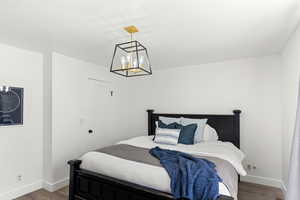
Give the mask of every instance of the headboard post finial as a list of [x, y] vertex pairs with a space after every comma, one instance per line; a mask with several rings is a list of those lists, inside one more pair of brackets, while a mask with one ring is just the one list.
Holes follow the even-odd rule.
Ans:
[[148, 114], [148, 135], [152, 135], [152, 130], [153, 132], [152, 128], [153, 130], [152, 121], [152, 116], [154, 112], [154, 110], [153, 109], [149, 109], [147, 110]]
[[155, 112], [154, 111], [153, 109], [149, 109], [147, 110], [148, 114], [151, 113]]
[[240, 115], [242, 111], [237, 109], [238, 110], [233, 110], [233, 113], [236, 115]]

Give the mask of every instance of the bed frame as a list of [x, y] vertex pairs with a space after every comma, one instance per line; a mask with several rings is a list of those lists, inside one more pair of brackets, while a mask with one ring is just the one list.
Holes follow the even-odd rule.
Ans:
[[[70, 166], [69, 193], [69, 200], [174, 200], [173, 195], [145, 187], [132, 183], [120, 180], [87, 170], [82, 169], [80, 168], [81, 160], [72, 160], [68, 162]], [[234, 110], [232, 115], [218, 115], [196, 114], [176, 114], [154, 113], [154, 110], [147, 110], [148, 114], [148, 135], [155, 135], [155, 123], [159, 116], [172, 117], [182, 117], [199, 119], [206, 118], [208, 119], [208, 124], [217, 130], [220, 140], [232, 142], [236, 147], [240, 148], [240, 110]], [[221, 195], [217, 200], [233, 200], [233, 198], [231, 197]]]

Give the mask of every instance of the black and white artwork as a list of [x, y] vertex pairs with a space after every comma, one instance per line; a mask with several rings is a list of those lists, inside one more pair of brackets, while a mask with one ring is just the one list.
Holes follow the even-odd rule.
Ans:
[[23, 124], [23, 96], [24, 90], [23, 88], [13, 87], [9, 87], [7, 90], [5, 89], [0, 90], [0, 126], [21, 125]]

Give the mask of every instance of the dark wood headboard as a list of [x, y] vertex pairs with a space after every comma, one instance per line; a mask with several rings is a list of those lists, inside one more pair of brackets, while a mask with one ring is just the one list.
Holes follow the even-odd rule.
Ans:
[[219, 138], [219, 140], [233, 143], [236, 147], [240, 148], [240, 116], [241, 110], [233, 110], [233, 114], [231, 115], [218, 115], [212, 114], [214, 115], [206, 114], [178, 114], [158, 113], [154, 113], [154, 110], [149, 109], [148, 111], [147, 109], [148, 115], [148, 135], [154, 135], [155, 133], [155, 123], [158, 119], [159, 116], [170, 117], [174, 117], [178, 118], [181, 117], [199, 119], [204, 119], [202, 118], [208, 119], [207, 123], [217, 131]]

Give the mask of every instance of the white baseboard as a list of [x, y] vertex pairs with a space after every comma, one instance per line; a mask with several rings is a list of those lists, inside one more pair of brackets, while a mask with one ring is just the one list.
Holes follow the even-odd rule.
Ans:
[[249, 175], [242, 177], [241, 175], [241, 181], [253, 183], [264, 185], [280, 188], [282, 188], [282, 181], [277, 179], [270, 178], [257, 176]]
[[[5, 193], [1, 194], [0, 195], [0, 199], [3, 200], [12, 200], [23, 195], [27, 194], [40, 189], [43, 188], [51, 192], [53, 192], [62, 188], [68, 185], [69, 184], [69, 180], [70, 179], [66, 178], [53, 183], [51, 183], [44, 181], [41, 180], [34, 183], [23, 186]], [[285, 185], [283, 181], [276, 179], [257, 176], [247, 175], [249, 176], [241, 177], [241, 181], [259, 184], [270, 186], [274, 187], [281, 188], [284, 194], [285, 194], [287, 190]]]
[[0, 194], [0, 199], [3, 200], [12, 200], [19, 197], [32, 192], [38, 190], [42, 188], [43, 182], [44, 181], [40, 180], [33, 183], [26, 185], [20, 187], [10, 191], [6, 192], [2, 194]]
[[54, 183], [50, 183], [46, 181], [43, 182], [43, 188], [48, 191], [51, 192], [53, 192], [62, 188], [68, 185], [69, 183], [69, 178], [64, 178], [66, 179], [62, 179]]

